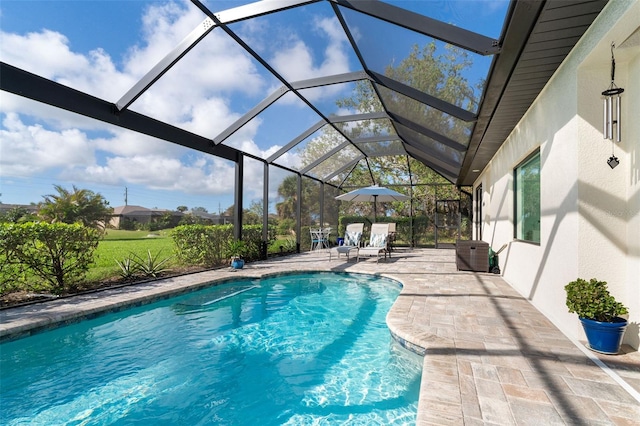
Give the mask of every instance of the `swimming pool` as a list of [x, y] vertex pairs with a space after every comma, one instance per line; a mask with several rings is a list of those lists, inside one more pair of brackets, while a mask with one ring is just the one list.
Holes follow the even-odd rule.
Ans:
[[400, 291], [398, 282], [364, 275], [337, 273], [305, 273], [275, 276], [257, 281], [241, 280], [121, 312], [108, 315], [2, 344], [0, 348], [0, 395], [2, 407], [0, 419], [1, 424], [92, 424], [207, 424], [230, 425], [374, 424], [395, 425], [415, 423], [422, 361], [420, 357], [398, 346], [391, 337], [385, 322], [386, 314]]

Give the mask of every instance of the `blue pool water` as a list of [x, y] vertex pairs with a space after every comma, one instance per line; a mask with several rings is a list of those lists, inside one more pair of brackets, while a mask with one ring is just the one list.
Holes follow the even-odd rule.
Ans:
[[394, 344], [385, 322], [386, 314], [400, 291], [398, 284], [390, 280], [358, 275], [325, 273], [284, 275], [256, 281], [237, 281], [144, 306], [82, 322], [0, 345], [0, 425], [177, 425], [336, 425], [398, 425], [415, 424], [422, 358]]

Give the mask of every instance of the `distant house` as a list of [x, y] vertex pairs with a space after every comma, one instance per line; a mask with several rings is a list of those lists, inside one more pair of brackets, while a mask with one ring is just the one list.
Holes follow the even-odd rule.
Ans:
[[[169, 219], [168, 227], [174, 227], [180, 224], [181, 221], [191, 216], [198, 219], [198, 223], [202, 223], [211, 225], [224, 224], [232, 224], [234, 219], [230, 216], [209, 213], [199, 210], [182, 213], [182, 212], [165, 209], [150, 209], [142, 206], [132, 205], [126, 205], [113, 208], [113, 214], [108, 226], [117, 229], [132, 229], [142, 227], [146, 227], [151, 224], [156, 223], [160, 221]], [[166, 218], [169, 214], [170, 218]], [[186, 223], [190, 223], [187, 219]]]
[[222, 224], [233, 224], [233, 217], [229, 216], [208, 213], [201, 211], [195, 210], [197, 211], [190, 211], [184, 214], [191, 215], [198, 218], [203, 222], [209, 224], [215, 225]]
[[128, 229], [132, 227], [143, 226], [162, 220], [170, 214], [170, 226], [174, 226], [178, 224], [182, 217], [183, 213], [166, 209], [150, 209], [145, 207], [133, 205], [126, 205], [113, 208], [113, 213], [109, 225], [116, 229]]
[[36, 204], [6, 204], [0, 203], [0, 213], [3, 214], [11, 211], [18, 208], [22, 208], [26, 210], [28, 212], [33, 214], [37, 213], [38, 207]]

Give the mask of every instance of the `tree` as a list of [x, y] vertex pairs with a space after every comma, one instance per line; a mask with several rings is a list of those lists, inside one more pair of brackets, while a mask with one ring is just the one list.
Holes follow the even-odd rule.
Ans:
[[0, 215], [0, 222], [17, 223], [32, 221], [37, 217], [26, 208], [21, 206], [17, 206], [9, 210], [5, 213]]
[[262, 224], [263, 212], [263, 205], [261, 201], [253, 200], [248, 209], [243, 209], [243, 224], [250, 225], [258, 225]]
[[182, 213], [186, 212], [188, 209], [188, 207], [183, 205], [176, 207], [176, 211], [178, 211]]
[[[482, 82], [475, 88], [465, 77], [473, 64], [467, 52], [454, 46], [439, 48], [433, 42], [422, 47], [415, 45], [407, 57], [395, 65], [389, 65], [385, 70], [385, 75], [423, 92], [470, 111], [476, 111], [479, 97], [476, 93]], [[449, 181], [422, 163], [404, 156], [388, 155], [389, 144], [367, 145], [368, 158], [358, 162], [335, 177], [335, 181], [344, 182], [345, 187], [362, 187], [375, 183], [387, 186], [399, 183], [408, 184], [410, 177], [422, 184], [446, 184], [434, 191], [433, 187], [415, 186], [413, 192], [414, 200], [425, 198], [423, 205], [430, 215], [434, 213], [436, 199], [457, 199], [460, 193]], [[384, 98], [384, 106], [394, 113], [458, 142], [466, 143], [474, 124], [465, 122], [401, 94], [381, 87], [380, 92]], [[310, 164], [331, 150], [344, 144], [345, 138], [331, 126], [325, 126], [322, 134], [308, 143], [298, 153], [304, 166]], [[351, 97], [338, 100], [336, 105], [342, 109], [366, 113], [382, 110], [382, 105], [371, 84], [367, 82], [359, 81]], [[336, 123], [336, 127], [347, 136], [353, 138], [364, 136], [382, 136], [396, 134], [388, 120], [361, 120], [348, 123]], [[350, 145], [345, 146], [312, 170], [320, 177], [327, 176], [340, 166], [353, 162], [362, 153]], [[432, 150], [441, 151], [444, 158], [450, 158], [461, 164], [463, 153], [425, 137], [420, 142], [430, 146]], [[341, 203], [340, 207], [342, 214], [372, 215], [373, 203]], [[279, 217], [289, 217], [295, 199], [289, 198], [278, 206]], [[409, 202], [393, 203], [393, 210], [402, 215], [409, 215]], [[313, 205], [312, 194], [303, 190], [302, 206]], [[285, 179], [279, 189], [279, 193], [291, 194], [291, 183]], [[410, 163], [411, 177], [406, 165]], [[379, 208], [386, 209], [380, 202]]]
[[276, 209], [279, 219], [285, 219], [287, 218], [295, 220], [296, 216], [297, 190], [297, 177], [293, 175], [285, 178], [278, 188], [278, 195], [284, 200], [276, 204]]
[[208, 213], [208, 210], [204, 207], [195, 207], [191, 209], [191, 211], [193, 214], [197, 214], [199, 213], [204, 214]]
[[[276, 204], [276, 209], [279, 219], [296, 219], [297, 205], [298, 196], [297, 195], [297, 177], [293, 175], [285, 178], [278, 189], [278, 194], [284, 200]], [[319, 208], [319, 199], [317, 191], [318, 184], [308, 179], [302, 179], [301, 192], [302, 192], [301, 219], [301, 226], [308, 226], [312, 224], [314, 220], [312, 212], [316, 212]]]
[[44, 201], [39, 204], [38, 215], [44, 220], [51, 223], [56, 223], [60, 222], [69, 224], [80, 223], [85, 226], [98, 229], [104, 227], [111, 217], [113, 210], [103, 196], [86, 189], [78, 189], [74, 184], [72, 192], [59, 185], [53, 185], [58, 194], [48, 195], [43, 196]]

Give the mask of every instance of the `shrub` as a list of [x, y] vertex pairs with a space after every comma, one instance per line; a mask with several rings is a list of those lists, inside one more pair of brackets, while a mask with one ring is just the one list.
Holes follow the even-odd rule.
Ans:
[[286, 218], [281, 220], [280, 221], [277, 226], [277, 233], [280, 235], [290, 235], [293, 231], [295, 227], [295, 219]]
[[138, 222], [129, 218], [124, 218], [120, 221], [119, 228], [119, 229], [124, 230], [137, 230], [139, 229]]
[[[170, 234], [174, 241], [176, 255], [179, 261], [188, 265], [197, 265], [207, 267], [221, 266], [227, 263], [227, 242], [234, 240], [233, 233], [233, 225], [196, 225], [182, 225], [173, 229]], [[262, 241], [262, 225], [245, 225], [242, 231], [245, 248], [244, 257], [248, 260], [255, 260], [260, 258]], [[275, 240], [275, 226], [268, 226], [268, 243]]]
[[226, 246], [226, 242], [233, 239], [233, 225], [216, 225], [208, 226], [195, 224], [193, 225], [181, 225], [173, 229], [170, 234], [173, 239], [175, 246], [175, 253], [180, 262], [189, 265], [197, 265], [207, 267], [219, 266], [226, 263], [225, 250]]
[[310, 227], [308, 226], [301, 226], [301, 234], [299, 239], [300, 243], [301, 251], [307, 251], [311, 250], [311, 244]]
[[565, 285], [566, 297], [566, 304], [570, 313], [575, 313], [580, 317], [594, 320], [602, 322], [613, 322], [614, 318], [628, 313], [627, 308], [616, 300], [609, 292], [607, 287], [607, 283], [593, 278], [589, 281], [580, 278]]
[[284, 240], [281, 246], [283, 252], [295, 252], [296, 248], [296, 241], [295, 239], [290, 237]]
[[[262, 238], [262, 225], [245, 225], [242, 229], [242, 239], [245, 244], [245, 251], [244, 256], [245, 260], [251, 261], [260, 259], [262, 254], [261, 252]], [[276, 240], [276, 227], [273, 225], [269, 225], [267, 229], [267, 247], [274, 241]]]
[[6, 285], [6, 280], [18, 280], [23, 286], [27, 287], [26, 277], [30, 273], [44, 280], [54, 294], [60, 294], [66, 291], [75, 289], [75, 285], [82, 281], [93, 260], [93, 255], [102, 234], [95, 229], [86, 227], [79, 224], [29, 222], [21, 224], [0, 224], [0, 260], [7, 265], [2, 268], [1, 285], [3, 289], [11, 286]]

